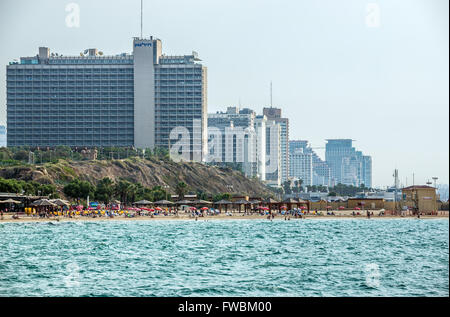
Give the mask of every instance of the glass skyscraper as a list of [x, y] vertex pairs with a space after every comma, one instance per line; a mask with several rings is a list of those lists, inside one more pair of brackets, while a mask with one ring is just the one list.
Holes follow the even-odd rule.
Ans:
[[364, 156], [361, 151], [357, 151], [352, 145], [353, 140], [349, 139], [331, 139], [327, 140], [325, 156], [326, 156], [326, 161], [330, 167], [332, 176], [336, 184], [341, 183], [347, 185], [359, 186], [363, 184], [367, 187], [372, 187], [372, 161], [370, 156]]

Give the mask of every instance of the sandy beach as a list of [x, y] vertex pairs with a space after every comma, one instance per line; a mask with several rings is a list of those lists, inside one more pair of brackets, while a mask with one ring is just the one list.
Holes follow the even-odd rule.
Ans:
[[[117, 216], [113, 218], [103, 217], [99, 217], [77, 216], [72, 218], [59, 216], [60, 217], [43, 218], [27, 216], [20, 216], [19, 219], [13, 219], [13, 214], [4, 215], [0, 223], [38, 222], [50, 222], [59, 221], [63, 222], [84, 221], [140, 221], [165, 220], [169, 221], [174, 220], [196, 221], [196, 217], [191, 217], [190, 214], [181, 213], [177, 216], [173, 215], [163, 216], [165, 215], [149, 216], [139, 216], [133, 217]], [[367, 219], [366, 215], [359, 215], [353, 216], [351, 211], [345, 211], [341, 212], [335, 212], [337, 215], [326, 215], [326, 211], [321, 215], [307, 215], [302, 218], [296, 218], [290, 215], [290, 220], [304, 220], [313, 219], [318, 220], [335, 219]], [[215, 215], [211, 216], [197, 217], [197, 221], [214, 220], [269, 220], [267, 215], [264, 216], [255, 214], [251, 215], [245, 215], [242, 213], [234, 213], [231, 217], [224, 214]], [[377, 210], [369, 219], [417, 219], [417, 216], [394, 216], [390, 215], [378, 216]], [[439, 211], [437, 215], [421, 215], [419, 219], [442, 219], [449, 218], [449, 211]], [[285, 220], [284, 215], [278, 214], [272, 219], [277, 220]], [[287, 216], [286, 220], [288, 220], [289, 216]]]

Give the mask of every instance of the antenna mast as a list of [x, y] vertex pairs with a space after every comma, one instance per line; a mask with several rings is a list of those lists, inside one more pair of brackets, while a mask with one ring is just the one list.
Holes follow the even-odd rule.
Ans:
[[272, 80], [270, 83], [270, 106], [272, 109], [273, 104], [272, 103]]
[[143, 0], [141, 0], [141, 40], [143, 37]]

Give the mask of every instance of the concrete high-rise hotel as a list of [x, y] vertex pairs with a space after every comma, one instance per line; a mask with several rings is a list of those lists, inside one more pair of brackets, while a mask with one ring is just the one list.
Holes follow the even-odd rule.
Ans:
[[20, 58], [20, 62], [12, 62], [7, 67], [7, 138], [8, 146], [52, 147], [62, 145], [78, 147], [129, 146], [140, 148], [167, 147], [176, 143], [176, 139], [169, 140], [170, 133], [174, 127], [186, 128], [190, 135], [190, 156], [192, 160], [202, 160], [207, 149], [207, 71], [194, 51], [191, 55], [177, 56], [163, 56], [161, 41], [150, 36], [149, 39], [133, 38], [133, 54], [121, 54], [114, 56], [104, 56], [95, 49], [90, 49], [80, 56], [65, 56], [50, 54], [49, 48], [41, 47], [37, 56]]
[[[284, 182], [288, 180], [290, 170], [289, 167], [289, 119], [281, 117], [281, 108], [268, 107], [270, 108], [263, 108], [263, 113], [267, 118], [269, 124], [272, 120], [275, 124], [279, 124], [280, 128], [280, 148], [281, 154], [280, 152], [281, 168], [281, 182]], [[267, 143], [270, 144], [270, 142]]]

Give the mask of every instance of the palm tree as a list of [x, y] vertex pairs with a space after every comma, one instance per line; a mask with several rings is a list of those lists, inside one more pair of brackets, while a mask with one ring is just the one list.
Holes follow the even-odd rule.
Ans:
[[299, 188], [299, 192], [300, 192], [302, 187], [303, 181], [304, 180], [300, 179], [298, 181]]
[[121, 202], [125, 204], [126, 204], [127, 200], [129, 196], [130, 188], [131, 190], [130, 185], [132, 186], [134, 185], [125, 180], [120, 180], [115, 186], [115, 192], [118, 197], [119, 197]]
[[183, 182], [179, 182], [176, 187], [176, 192], [179, 198], [180, 199], [184, 199], [185, 194], [187, 190], [187, 184]]

